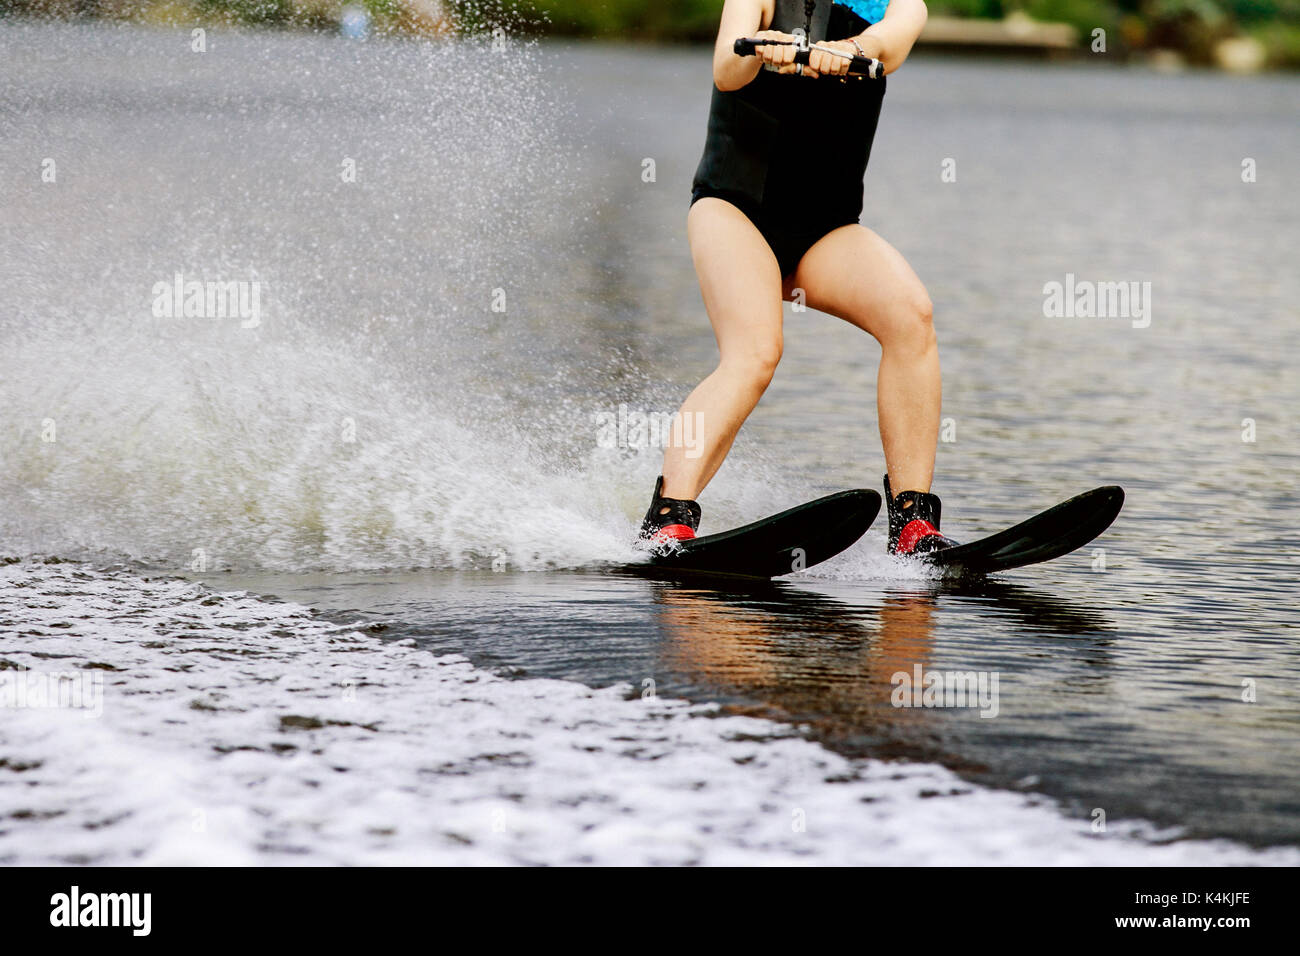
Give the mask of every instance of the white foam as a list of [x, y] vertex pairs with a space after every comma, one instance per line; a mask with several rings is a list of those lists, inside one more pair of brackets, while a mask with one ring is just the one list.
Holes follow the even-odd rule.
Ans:
[[169, 864], [679, 863], [976, 864], [1297, 864], [1300, 855], [1290, 848], [1258, 852], [1224, 841], [1153, 843], [1148, 826], [1113, 823], [1103, 836], [1039, 798], [972, 786], [940, 766], [851, 762], [795, 735], [789, 727], [673, 700], [628, 698], [630, 687], [594, 689], [564, 681], [500, 679], [455, 656], [439, 656], [320, 621], [307, 608], [82, 565], [24, 562], [0, 568], [0, 658], [7, 667], [68, 671], [98, 664], [106, 682], [103, 716], [93, 720], [74, 710], [7, 710], [0, 728], [5, 765], [0, 767], [0, 862], [29, 865], [66, 862]]

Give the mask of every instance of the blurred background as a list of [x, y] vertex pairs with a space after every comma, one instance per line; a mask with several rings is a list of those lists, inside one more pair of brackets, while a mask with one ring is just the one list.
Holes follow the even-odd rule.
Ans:
[[[931, 18], [921, 42], [925, 48], [1062, 57], [1103, 54], [1122, 59], [1143, 59], [1170, 70], [1188, 65], [1211, 66], [1237, 72], [1300, 68], [1300, 0], [929, 0]], [[360, 37], [373, 32], [407, 32], [425, 35], [498, 25], [525, 32], [675, 42], [704, 42], [714, 37], [721, 0], [351, 0], [0, 0], [0, 15], [130, 20], [169, 25], [249, 24], [332, 30]]]

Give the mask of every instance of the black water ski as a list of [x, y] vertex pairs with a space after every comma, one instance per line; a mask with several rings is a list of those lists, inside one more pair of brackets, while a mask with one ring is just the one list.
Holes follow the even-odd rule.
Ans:
[[880, 510], [882, 497], [874, 490], [858, 489], [833, 494], [735, 529], [690, 540], [669, 552], [652, 557], [649, 563], [628, 568], [643, 573], [672, 572], [719, 574], [758, 578], [771, 578], [815, 565], [847, 549], [867, 531]]
[[1089, 543], [1107, 529], [1121, 510], [1125, 494], [1119, 486], [1105, 486], [1083, 493], [1006, 530], [966, 544], [922, 556], [923, 560], [953, 574], [987, 574], [1051, 560], [1071, 552]]

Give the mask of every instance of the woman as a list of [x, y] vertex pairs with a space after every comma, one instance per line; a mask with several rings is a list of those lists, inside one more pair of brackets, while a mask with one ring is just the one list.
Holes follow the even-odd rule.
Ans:
[[[739, 430], [768, 385], [782, 353], [782, 302], [802, 289], [807, 305], [848, 321], [875, 337], [883, 350], [878, 376], [878, 415], [887, 470], [885, 485], [891, 554], [922, 553], [955, 544], [939, 532], [940, 500], [930, 493], [940, 413], [940, 367], [928, 293], [901, 255], [883, 239], [858, 223], [863, 203], [863, 181], [886, 81], [847, 76], [852, 55], [878, 58], [888, 74], [902, 65], [927, 18], [924, 0], [726, 0], [714, 55], [714, 89], [704, 154], [696, 173], [687, 231], [705, 305], [720, 348], [720, 364], [684, 401], [679, 413], [705, 425], [698, 457], [687, 457], [683, 448], [669, 447], [641, 534], [656, 543], [694, 538], [701, 511], [695, 499], [720, 467]], [[785, 43], [758, 47], [762, 58], [735, 56], [734, 40], [754, 36]], [[814, 44], [807, 67], [794, 63], [796, 32]]]

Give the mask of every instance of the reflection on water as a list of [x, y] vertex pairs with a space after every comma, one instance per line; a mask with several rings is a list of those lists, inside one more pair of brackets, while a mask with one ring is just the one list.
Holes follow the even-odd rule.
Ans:
[[1041, 593], [1001, 582], [987, 581], [969, 584], [893, 590], [882, 595], [878, 606], [867, 608], [821, 594], [773, 584], [744, 593], [695, 589], [681, 585], [656, 585], [654, 594], [666, 643], [660, 661], [673, 675], [711, 693], [744, 698], [758, 714], [788, 720], [811, 727], [818, 737], [842, 750], [862, 755], [939, 760], [961, 770], [982, 766], [942, 746], [942, 731], [933, 725], [943, 719], [944, 710], [894, 706], [895, 675], [931, 670], [935, 656], [936, 608], [941, 594], [984, 600], [1013, 626], [1047, 628], [1058, 634], [1101, 634], [1107, 630], [1104, 618]]

